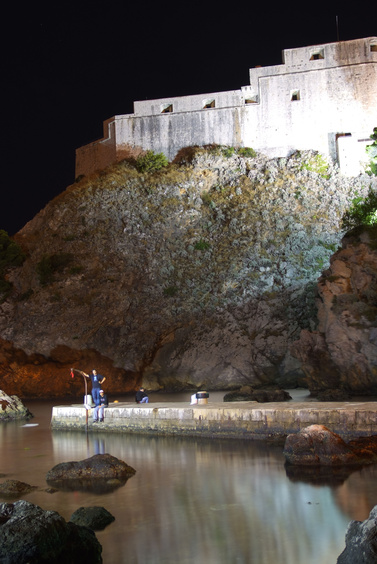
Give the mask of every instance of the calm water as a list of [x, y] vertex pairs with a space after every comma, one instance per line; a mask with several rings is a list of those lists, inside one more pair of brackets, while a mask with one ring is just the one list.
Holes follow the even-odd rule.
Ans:
[[[67, 521], [76, 509], [82, 506], [103, 506], [117, 519], [103, 531], [95, 532], [103, 548], [104, 564], [205, 564], [334, 564], [343, 549], [346, 529], [350, 519], [364, 520], [377, 502], [377, 465], [353, 473], [344, 481], [332, 486], [310, 484], [303, 478], [290, 479], [285, 470], [281, 447], [246, 441], [185, 439], [98, 433], [52, 432], [49, 428], [53, 402], [25, 402], [35, 417], [28, 422], [37, 426], [23, 426], [24, 422], [0, 424], [1, 461], [0, 466], [1, 480], [16, 479], [37, 486], [41, 489], [22, 497], [46, 509], [57, 510]], [[83, 459], [100, 452], [112, 454], [130, 464], [137, 472], [125, 485], [114, 492], [101, 495], [81, 492], [59, 492], [52, 494], [43, 491], [47, 486], [45, 479], [46, 472], [59, 462]]]

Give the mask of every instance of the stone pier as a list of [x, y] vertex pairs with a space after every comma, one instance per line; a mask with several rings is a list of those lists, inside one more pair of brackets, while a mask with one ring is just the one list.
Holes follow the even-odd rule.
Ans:
[[206, 405], [190, 405], [183, 403], [152, 403], [140, 405], [119, 402], [110, 404], [105, 410], [105, 423], [92, 423], [92, 410], [88, 410], [82, 405], [65, 405], [53, 407], [51, 425], [52, 429], [57, 430], [97, 431], [148, 434], [158, 435], [199, 436], [215, 438], [260, 439], [279, 439], [313, 424], [322, 424], [346, 440], [357, 437], [377, 434], [377, 402], [293, 402], [271, 403], [244, 402], [224, 403], [210, 403]]

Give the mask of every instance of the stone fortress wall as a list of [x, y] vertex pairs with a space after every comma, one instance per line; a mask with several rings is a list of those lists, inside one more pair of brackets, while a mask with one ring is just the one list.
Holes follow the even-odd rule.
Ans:
[[87, 174], [145, 150], [164, 153], [171, 161], [181, 148], [194, 145], [219, 144], [237, 147], [249, 147], [270, 157], [285, 157], [297, 150], [316, 150], [338, 162], [344, 174], [354, 176], [362, 172], [365, 159], [365, 147], [370, 141], [370, 135], [377, 124], [377, 37], [283, 50], [283, 65], [253, 68], [249, 70], [250, 84], [238, 90], [134, 102], [134, 114], [115, 116], [105, 121], [103, 138], [76, 150], [76, 176]]

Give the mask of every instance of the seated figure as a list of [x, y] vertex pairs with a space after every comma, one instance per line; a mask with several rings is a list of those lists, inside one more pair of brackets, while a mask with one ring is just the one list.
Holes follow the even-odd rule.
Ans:
[[105, 391], [101, 389], [99, 393], [99, 404], [95, 406], [95, 407], [93, 411], [93, 422], [103, 422], [104, 420], [104, 415], [105, 407], [108, 407], [108, 403], [107, 396], [104, 392]]
[[143, 403], [148, 403], [149, 399], [147, 394], [145, 392], [143, 387], [142, 387], [136, 392], [135, 399], [136, 403], [140, 404]]

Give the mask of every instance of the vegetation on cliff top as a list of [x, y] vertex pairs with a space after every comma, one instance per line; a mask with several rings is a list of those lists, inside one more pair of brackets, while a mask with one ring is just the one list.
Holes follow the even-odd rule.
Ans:
[[[370, 229], [377, 225], [377, 194], [370, 185], [367, 197], [358, 196], [353, 199], [351, 206], [345, 213], [342, 219], [342, 226], [348, 230], [353, 230], [353, 234], [355, 234], [355, 229], [359, 230], [366, 227], [371, 235], [376, 229]], [[374, 128], [374, 131], [370, 138], [374, 140], [374, 142], [366, 147], [366, 151], [370, 159], [368, 167], [366, 171], [370, 176], [377, 176], [377, 128]]]

